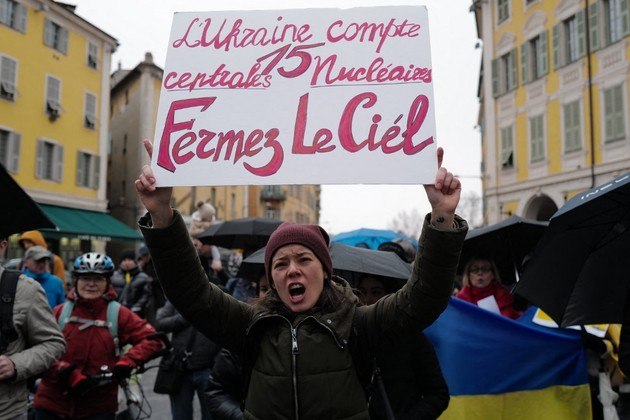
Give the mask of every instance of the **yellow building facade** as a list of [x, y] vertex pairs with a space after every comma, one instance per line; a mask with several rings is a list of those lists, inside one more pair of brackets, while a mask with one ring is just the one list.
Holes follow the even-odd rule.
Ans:
[[630, 0], [483, 0], [473, 2], [471, 9], [475, 14], [479, 36], [483, 42], [482, 71], [479, 94], [481, 104], [479, 122], [482, 132], [482, 158], [484, 217], [486, 225], [495, 223], [512, 214], [539, 220], [547, 220], [567, 200], [577, 193], [610, 180], [630, 169], [630, 120], [629, 116], [630, 48]]
[[109, 104], [111, 55], [118, 45], [116, 39], [77, 15], [73, 6], [49, 0], [0, 0], [0, 162], [6, 167], [16, 180], [45, 210], [61, 230], [51, 234], [56, 238], [77, 238], [84, 240], [110, 239], [107, 232], [84, 231], [67, 227], [60, 220], [71, 221], [72, 215], [91, 217], [106, 216], [107, 204], [105, 175], [109, 130]]

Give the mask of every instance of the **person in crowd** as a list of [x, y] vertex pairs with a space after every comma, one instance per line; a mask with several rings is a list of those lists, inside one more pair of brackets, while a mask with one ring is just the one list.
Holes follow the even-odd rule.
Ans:
[[[208, 409], [214, 419], [229, 420], [241, 420], [243, 417], [242, 402], [244, 401], [244, 386], [243, 367], [239, 356], [225, 349], [221, 349], [214, 361], [213, 369], [206, 388], [205, 399]], [[262, 299], [266, 295], [270, 288], [268, 280], [265, 274], [262, 274], [257, 283], [257, 296]], [[247, 302], [252, 303], [250, 298]]]
[[[618, 366], [620, 370], [626, 378], [630, 378], [630, 293], [628, 293], [623, 310], [623, 314], [619, 339], [618, 362]], [[623, 399], [622, 406], [625, 410], [625, 414], [630, 411], [628, 408], [630, 398], [622, 394]], [[630, 394], [630, 385], [623, 388], [624, 393]]]
[[522, 313], [514, 308], [514, 298], [508, 290], [502, 285], [499, 273], [495, 263], [491, 259], [479, 257], [474, 257], [465, 265], [462, 281], [462, 288], [456, 296], [458, 298], [485, 308], [512, 319], [518, 318]]
[[220, 252], [216, 246], [210, 244], [204, 243], [196, 237], [209, 228], [212, 224], [216, 222], [216, 209], [209, 203], [199, 201], [196, 205], [197, 209], [191, 216], [191, 223], [189, 228], [189, 232], [199, 256], [203, 267], [211, 281], [216, 284], [225, 285], [226, 279], [224, 275]]
[[[366, 397], [347, 344], [355, 314], [366, 327], [367, 340], [377, 347], [384, 331], [393, 340], [429, 326], [447, 306], [467, 225], [465, 221], [455, 215], [461, 189], [459, 180], [441, 166], [443, 151], [438, 147], [438, 168], [434, 184], [424, 186], [432, 210], [425, 220], [414, 271], [403, 288], [371, 305], [356, 309], [357, 299], [350, 288], [335, 281], [332, 276], [332, 263], [328, 248], [329, 236], [321, 226], [284, 223], [270, 237], [265, 254], [265, 271], [271, 285], [270, 292], [259, 302], [251, 306], [233, 298], [208, 281], [190, 240], [182, 216], [170, 207], [172, 188], [156, 187], [156, 180], [150, 165], [145, 165], [135, 185], [140, 198], [148, 213], [138, 222], [154, 260], [159, 279], [169, 300], [196, 328], [222, 347], [240, 354], [251, 366], [244, 407], [244, 418], [366, 418], [368, 414]], [[145, 140], [147, 151], [152, 154], [152, 144]], [[331, 395], [341, 398], [322, 398]]]
[[152, 306], [156, 312], [166, 303], [166, 298], [162, 289], [157, 280], [157, 277], [152, 259], [148, 247], [142, 245], [138, 251], [138, 264], [141, 270], [149, 276], [152, 293]]
[[51, 309], [65, 301], [65, 294], [62, 280], [48, 271], [48, 265], [52, 254], [45, 248], [41, 246], [32, 246], [25, 251], [23, 265], [24, 263], [23, 274], [37, 281], [43, 287]]
[[[38, 282], [19, 273], [13, 304], [11, 322], [13, 335], [3, 328], [0, 332], [0, 418], [25, 420], [27, 416], [27, 404], [28, 398], [27, 379], [37, 376], [45, 371], [57, 360], [61, 357], [65, 350], [65, 340], [57, 324], [47, 300], [44, 290]], [[0, 233], [0, 255], [4, 254], [8, 246], [7, 235]], [[5, 278], [10, 274], [0, 264], [0, 278]], [[0, 301], [0, 308], [7, 303]]]
[[186, 363], [186, 370], [180, 392], [175, 395], [169, 395], [173, 420], [193, 420], [193, 400], [196, 393], [201, 407], [201, 419], [209, 420], [213, 418], [204, 399], [204, 393], [209, 380], [214, 359], [220, 348], [198, 331], [178, 313], [169, 301], [157, 312], [156, 328], [160, 331], [172, 333], [172, 344], [174, 352], [182, 354], [188, 352]]
[[[23, 232], [19, 237], [18, 242], [21, 248], [25, 250], [33, 246], [40, 246], [48, 249], [48, 245], [43, 236], [38, 230], [37, 230]], [[67, 288], [65, 264], [62, 258], [58, 255], [51, 252], [51, 256], [47, 268], [49, 272], [61, 279], [65, 290], [67, 293]]]
[[[117, 408], [118, 383], [114, 382], [96, 387], [89, 376], [99, 373], [103, 365], [110, 370], [117, 381], [127, 380], [134, 368], [145, 363], [162, 349], [161, 342], [147, 338], [156, 331], [151, 325], [127, 308], [115, 302], [116, 295], [110, 281], [114, 268], [113, 260], [104, 254], [91, 252], [82, 255], [75, 260], [72, 272], [74, 288], [68, 294], [69, 302], [54, 308], [54, 314], [60, 324], [65, 324], [62, 331], [67, 343], [67, 351], [44, 375], [35, 395], [34, 404], [37, 419], [56, 420], [75, 418], [99, 420], [114, 419]], [[110, 305], [117, 309], [117, 331], [113, 334], [108, 319], [115, 314]], [[131, 345], [124, 354], [119, 356], [121, 346]]]
[[118, 295], [120, 303], [130, 309], [139, 316], [146, 319], [150, 322], [155, 320], [155, 312], [151, 307], [152, 295], [153, 295], [151, 283], [148, 275], [142, 271], [136, 261], [135, 251], [128, 249], [122, 252], [118, 269], [114, 273], [112, 277], [112, 282]]
[[[419, 329], [402, 340], [392, 341], [384, 338], [377, 353], [375, 362], [380, 371], [385, 390], [385, 395], [374, 383], [371, 388], [370, 415], [371, 420], [388, 419], [386, 404], [390, 406], [396, 419], [431, 420], [437, 419], [448, 406], [450, 397], [448, 387], [444, 378], [433, 345]], [[385, 278], [371, 275], [363, 275], [357, 286], [362, 305], [373, 305], [396, 287], [395, 281], [387, 283]]]

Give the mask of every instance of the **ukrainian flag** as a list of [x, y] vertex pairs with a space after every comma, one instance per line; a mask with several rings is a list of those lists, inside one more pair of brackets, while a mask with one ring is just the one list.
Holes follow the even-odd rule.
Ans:
[[591, 406], [586, 365], [586, 358], [578, 331], [561, 329], [550, 329], [531, 323], [533, 313], [526, 313], [518, 322], [490, 312], [464, 301], [452, 298], [448, 307], [440, 318], [424, 332], [434, 345], [451, 395], [450, 405], [439, 419], [530, 419], [535, 420], [558, 419], [591, 419]]

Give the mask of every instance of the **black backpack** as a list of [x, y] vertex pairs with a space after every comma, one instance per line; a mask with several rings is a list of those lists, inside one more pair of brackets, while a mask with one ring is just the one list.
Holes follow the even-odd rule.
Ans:
[[0, 354], [4, 354], [10, 343], [14, 341], [18, 338], [18, 334], [13, 323], [13, 309], [18, 279], [21, 273], [15, 270], [9, 270], [5, 269], [0, 279]]

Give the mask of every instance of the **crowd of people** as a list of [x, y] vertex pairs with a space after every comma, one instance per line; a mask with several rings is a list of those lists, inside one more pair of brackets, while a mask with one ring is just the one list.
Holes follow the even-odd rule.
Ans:
[[[437, 419], [449, 405], [449, 390], [432, 344], [422, 333], [443, 312], [452, 296], [514, 320], [522, 314], [509, 290], [503, 285], [495, 261], [482, 255], [469, 260], [463, 270], [460, 288], [454, 289], [458, 260], [468, 224], [454, 213], [460, 197], [460, 181], [442, 167], [438, 169], [435, 183], [424, 187], [432, 209], [425, 219], [417, 252], [408, 242], [397, 240], [380, 245], [379, 250], [393, 252], [412, 267], [411, 277], [405, 282], [363, 272], [349, 283], [336, 274], [329, 251], [330, 237], [320, 226], [285, 222], [270, 236], [259, 273], [246, 278], [224, 268], [217, 247], [197, 237], [214, 222], [216, 212], [210, 203], [199, 202], [188, 226], [179, 213], [170, 207], [170, 188], [157, 188], [151, 167], [145, 166], [135, 185], [148, 214], [138, 222], [147, 246], [121, 252], [117, 265], [105, 253], [89, 252], [78, 257], [70, 268], [71, 284], [65, 288], [63, 262], [50, 252], [39, 231], [22, 232], [19, 242], [25, 251], [21, 273], [0, 268], [3, 299], [5, 278], [15, 277], [17, 285], [12, 303], [12, 324], [5, 330], [5, 309], [0, 309], [0, 419], [27, 419], [28, 389], [35, 394], [30, 409], [35, 419], [116, 419], [118, 386], [129, 379], [133, 370], [164, 352], [155, 332], [171, 334], [171, 352], [184, 366], [175, 391], [168, 391], [172, 419], [192, 419], [195, 396], [203, 419], [273, 419], [278, 418]], [[96, 382], [93, 378], [104, 371], [111, 373], [111, 383]], [[585, 340], [585, 347], [604, 353], [600, 342]], [[7, 248], [7, 237], [0, 237], [0, 256]], [[26, 382], [38, 377], [36, 384]]]

